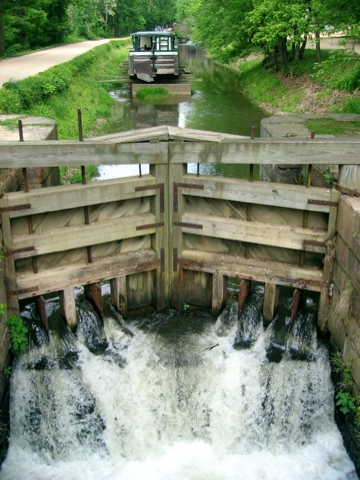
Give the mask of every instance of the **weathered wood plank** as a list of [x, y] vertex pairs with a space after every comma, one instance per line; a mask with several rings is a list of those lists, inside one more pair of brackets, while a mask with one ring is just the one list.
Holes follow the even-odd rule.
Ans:
[[134, 142], [151, 141], [168, 140], [169, 136], [168, 127], [162, 125], [160, 126], [152, 127], [135, 130], [131, 130], [123, 132], [118, 132], [110, 134], [100, 136], [93, 138], [88, 139], [85, 141], [93, 142], [97, 142], [98, 140], [107, 141], [114, 143], [127, 143]]
[[277, 285], [273, 283], [266, 282], [265, 285], [264, 294], [263, 313], [263, 317], [265, 325], [268, 326], [273, 319], [277, 306], [279, 299], [279, 289]]
[[60, 311], [70, 329], [75, 330], [77, 323], [77, 317], [75, 300], [74, 291], [72, 287], [70, 287], [60, 291], [59, 296], [60, 307]]
[[[315, 244], [305, 245], [303, 241], [317, 242], [321, 243], [326, 241], [326, 232], [283, 225], [273, 225], [256, 222], [248, 222], [243, 220], [205, 215], [185, 213], [182, 217], [182, 222], [186, 225], [182, 227], [183, 233], [190, 233], [195, 235], [199, 235], [238, 241], [253, 243], [269, 246], [322, 253], [325, 253], [325, 246]], [[201, 226], [203, 228], [193, 228], [185, 224]]]
[[182, 194], [187, 195], [248, 203], [303, 210], [328, 213], [331, 207], [327, 205], [323, 205], [308, 203], [309, 199], [313, 201], [322, 202], [327, 202], [331, 200], [331, 190], [323, 188], [312, 187], [310, 190], [304, 186], [292, 185], [280, 183], [266, 182], [257, 181], [251, 182], [241, 179], [207, 176], [185, 175], [182, 182], [203, 186], [203, 189], [189, 188], [182, 188]]
[[36, 255], [41, 255], [106, 243], [118, 240], [140, 236], [157, 232], [155, 227], [138, 230], [135, 228], [156, 223], [156, 217], [149, 213], [128, 217], [124, 217], [120, 219], [94, 223], [87, 225], [63, 227], [49, 231], [35, 233], [31, 235], [19, 235], [13, 237], [13, 244], [15, 249], [20, 249], [33, 246], [36, 251], [27, 251], [16, 254], [16, 259], [21, 258], [27, 258]]
[[[254, 164], [279, 164], [360, 165], [360, 139], [351, 137], [344, 139], [296, 139], [258, 138], [254, 139], [234, 136], [230, 138], [220, 138], [218, 134], [210, 134], [202, 132], [197, 132], [192, 135], [195, 141], [166, 142], [162, 141], [155, 141], [150, 132], [148, 136], [106, 140], [92, 139], [81, 142], [73, 141], [7, 142], [0, 142], [0, 168], [49, 167], [63, 165], [145, 164], [182, 163], [231, 163]], [[165, 140], [160, 135], [159, 140]]]
[[221, 311], [225, 304], [227, 295], [227, 277], [224, 276], [215, 271], [213, 275], [212, 282], [212, 304], [211, 311], [213, 315], [219, 315]]
[[169, 139], [173, 140], [184, 141], [195, 141], [214, 142], [218, 143], [225, 142], [238, 141], [242, 139], [249, 139], [249, 137], [229, 134], [219, 132], [205, 131], [194, 129], [184, 129], [177, 127], [172, 126], [168, 126]]
[[332, 165], [360, 165], [360, 139], [350, 140], [326, 139], [303, 140], [287, 139], [240, 139], [236, 142], [223, 143], [205, 142], [174, 142], [169, 144], [169, 163], [206, 163], [277, 164], [292, 165], [297, 164]]
[[19, 291], [26, 290], [24, 294], [20, 293], [19, 298], [21, 299], [43, 294], [64, 290], [89, 283], [104, 281], [110, 279], [143, 271], [155, 270], [159, 262], [155, 252], [151, 250], [139, 250], [141, 251], [125, 253], [114, 257], [105, 258], [97, 260], [90, 264], [73, 264], [44, 271], [39, 271], [37, 274], [29, 273], [18, 274], [16, 278], [16, 286]]
[[[5, 211], [1, 211], [0, 218], [1, 216], [1, 234], [2, 240], [1, 245], [4, 250], [4, 258], [0, 266], [4, 273], [5, 292], [7, 309], [8, 315], [15, 314], [20, 314], [20, 310], [18, 298], [16, 295], [16, 279], [14, 259], [14, 255], [10, 254], [13, 248], [13, 245], [11, 233], [11, 225], [9, 212]], [[0, 205], [2, 209], [6, 209], [8, 206], [8, 202], [6, 198], [0, 198]]]
[[151, 190], [135, 191], [136, 187], [140, 187], [149, 186], [155, 183], [155, 178], [151, 175], [145, 175], [142, 177], [130, 177], [119, 179], [96, 182], [92, 182], [85, 185], [77, 184], [39, 189], [28, 192], [15, 192], [7, 194], [9, 207], [26, 204], [30, 204], [32, 208], [24, 210], [17, 210], [10, 212], [10, 218], [16, 218], [26, 215], [33, 215], [41, 213], [63, 210], [124, 200], [129, 199], [140, 198], [156, 195], [156, 190]]
[[118, 164], [156, 164], [167, 163], [168, 153], [168, 146], [167, 142], [161, 142], [151, 143], [147, 142], [137, 143], [112, 143], [108, 141], [93, 141], [80, 142], [72, 141], [11, 142], [0, 142], [0, 168], [15, 168], [76, 165], [95, 165]]
[[187, 270], [192, 270], [213, 273], [216, 271], [223, 275], [262, 282], [269, 282], [290, 287], [307, 289], [313, 291], [319, 291], [326, 285], [324, 281], [321, 269], [311, 267], [301, 268], [297, 266], [286, 263], [272, 262], [266, 262], [266, 264], [261, 260], [239, 258], [231, 255], [219, 254], [185, 249], [183, 252], [181, 262], [181, 268]]

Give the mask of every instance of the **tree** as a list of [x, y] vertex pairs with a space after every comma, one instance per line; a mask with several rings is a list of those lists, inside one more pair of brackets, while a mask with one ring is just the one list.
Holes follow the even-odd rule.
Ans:
[[287, 46], [289, 41], [292, 43], [292, 56], [301, 58], [301, 46], [306, 42], [307, 36], [310, 31], [311, 17], [311, 12], [308, 1], [290, 0], [255, 0], [254, 5], [254, 9], [247, 15], [248, 27], [248, 32], [252, 39], [252, 42], [257, 45], [264, 51], [265, 55], [271, 58], [273, 66], [277, 67], [277, 56], [279, 56], [282, 66], [287, 65], [289, 59]]
[[225, 3], [221, 0], [197, 0], [188, 11], [193, 15], [195, 25], [194, 27], [193, 40], [204, 44], [214, 57], [219, 56], [230, 58], [236, 56], [247, 50], [250, 44], [248, 35], [246, 31], [246, 14], [251, 11], [253, 4], [252, 0], [229, 0]]

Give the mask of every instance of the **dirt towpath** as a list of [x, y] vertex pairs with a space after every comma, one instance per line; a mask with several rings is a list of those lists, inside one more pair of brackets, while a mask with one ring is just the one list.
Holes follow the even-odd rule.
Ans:
[[12, 81], [17, 81], [35, 75], [48, 69], [56, 65], [69, 61], [78, 56], [88, 51], [97, 46], [101, 45], [110, 41], [110, 39], [103, 39], [94, 41], [86, 41], [53, 48], [34, 52], [23, 56], [10, 58], [0, 61], [0, 89], [5, 82]]

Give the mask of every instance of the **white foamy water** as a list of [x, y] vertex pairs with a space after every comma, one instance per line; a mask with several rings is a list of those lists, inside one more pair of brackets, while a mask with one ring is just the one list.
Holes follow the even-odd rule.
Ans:
[[[252, 348], [244, 350], [233, 349], [236, 324], [228, 324], [225, 328], [205, 317], [201, 320], [169, 313], [168, 317], [159, 315], [129, 325], [135, 337], [126, 336], [112, 318], [106, 319], [105, 330], [110, 346], [103, 354], [94, 355], [86, 347], [86, 341], [52, 339], [51, 345], [26, 353], [19, 362], [12, 376], [11, 435], [9, 452], [0, 472], [1, 480], [207, 480], [258, 479], [324, 480], [357, 479], [354, 467], [343, 446], [341, 437], [333, 420], [333, 390], [327, 351], [314, 340], [312, 362], [293, 360], [286, 353], [279, 363], [268, 362], [265, 351], [272, 333], [258, 327]], [[78, 360], [69, 364], [59, 361], [65, 351], [78, 350]], [[50, 358], [48, 369], [40, 369], [39, 359]]]

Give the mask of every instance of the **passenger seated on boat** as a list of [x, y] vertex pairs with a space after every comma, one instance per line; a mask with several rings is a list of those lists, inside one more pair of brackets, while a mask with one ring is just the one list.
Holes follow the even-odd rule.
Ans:
[[152, 48], [148, 47], [147, 47], [146, 43], [144, 46], [144, 50], [149, 50]]

